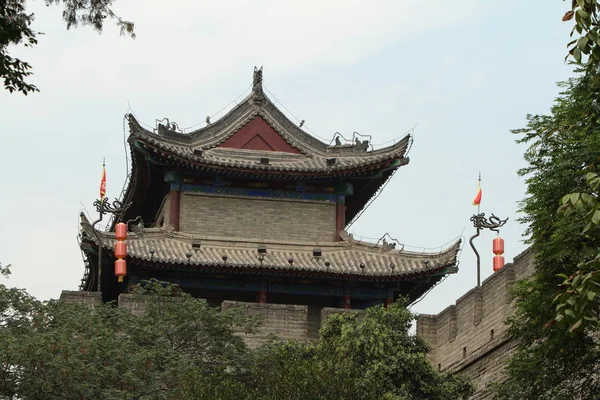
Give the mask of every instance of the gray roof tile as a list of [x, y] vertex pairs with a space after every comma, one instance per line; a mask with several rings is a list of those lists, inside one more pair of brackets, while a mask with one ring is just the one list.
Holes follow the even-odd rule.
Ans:
[[[205, 237], [153, 228], [146, 230], [142, 236], [131, 232], [127, 240], [128, 256], [135, 259], [160, 262], [166, 264], [179, 264], [181, 268], [199, 266], [221, 266], [245, 268], [261, 268], [278, 270], [318, 272], [345, 275], [362, 275], [374, 277], [386, 277], [410, 275], [432, 271], [456, 264], [460, 241], [454, 243], [440, 252], [426, 253], [419, 253], [393, 249], [371, 243], [360, 242], [345, 234], [343, 242], [313, 243], [291, 242], [260, 242], [242, 239], [236, 240], [225, 238]], [[89, 221], [83, 216], [81, 225], [83, 236], [88, 240], [98, 244]], [[98, 232], [106, 249], [112, 249], [115, 241], [113, 233]], [[259, 243], [267, 246], [267, 253], [262, 263], [258, 259], [257, 247]], [[322, 259], [315, 259], [312, 255], [312, 251], [316, 246], [322, 250]], [[192, 249], [193, 241], [201, 241], [201, 247], [197, 252]], [[365, 265], [364, 272], [360, 267], [361, 262]], [[224, 255], [228, 257], [225, 264], [222, 258]], [[325, 264], [326, 260], [331, 263], [328, 268]], [[295, 261], [291, 264], [287, 261], [291, 258]], [[395, 269], [391, 268], [391, 263], [395, 264]]]

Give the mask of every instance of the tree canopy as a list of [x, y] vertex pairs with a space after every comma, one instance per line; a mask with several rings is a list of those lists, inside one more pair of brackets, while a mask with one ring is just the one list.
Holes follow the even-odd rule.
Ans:
[[[584, 231], [590, 220], [589, 214], [573, 212], [568, 215], [557, 212], [564, 195], [572, 193], [591, 193], [585, 176], [586, 172], [597, 172], [600, 159], [600, 106], [597, 100], [600, 94], [600, 72], [595, 68], [559, 85], [562, 90], [549, 115], [528, 115], [527, 127], [512, 131], [520, 136], [519, 142], [530, 145], [524, 156], [529, 166], [519, 171], [528, 185], [527, 196], [521, 205], [524, 217], [520, 220], [528, 226], [527, 233], [536, 261], [536, 271], [532, 279], [519, 283], [516, 292], [516, 315], [511, 321], [510, 333], [518, 342], [518, 351], [509, 363], [509, 380], [498, 389], [502, 399], [572, 399], [574, 393], [580, 393], [583, 398], [591, 398], [600, 391], [600, 347], [590, 324], [575, 335], [561, 324], [550, 323], [564, 307], [558, 307], [568, 298], [562, 298], [564, 278], [576, 274], [581, 265], [594, 259], [600, 246], [600, 230], [590, 229]], [[571, 329], [578, 320], [572, 320], [567, 326]]]
[[91, 307], [79, 303], [57, 302], [40, 302], [24, 291], [0, 286], [0, 398], [11, 399], [189, 399], [349, 399], [453, 399], [470, 396], [473, 388], [463, 377], [438, 374], [426, 358], [426, 346], [419, 338], [408, 332], [413, 316], [400, 301], [387, 309], [375, 306], [359, 321], [354, 313], [330, 317], [321, 330], [319, 342], [309, 343], [272, 341], [254, 351], [247, 348], [242, 337], [258, 328], [260, 322], [236, 308], [222, 312], [182, 292], [175, 286], [155, 281], [134, 288], [136, 302], [143, 305], [142, 312], [132, 313], [113, 304]]
[[[37, 38], [38, 32], [33, 28], [34, 14], [26, 11], [26, 0], [3, 0], [0, 7], [0, 77], [4, 82], [5, 89], [12, 93], [16, 91], [26, 94], [40, 90], [34, 85], [29, 82], [29, 78], [32, 74], [32, 68], [30, 64], [10, 55], [9, 47], [22, 45], [26, 47], [32, 47], [38, 43]], [[63, 11], [62, 15], [68, 29], [84, 25], [92, 26], [96, 31], [101, 32], [107, 19], [115, 21], [120, 28], [121, 34], [126, 34], [135, 37], [133, 22], [124, 20], [113, 12], [111, 6], [114, 0], [44, 0], [47, 6], [56, 5], [62, 6]]]

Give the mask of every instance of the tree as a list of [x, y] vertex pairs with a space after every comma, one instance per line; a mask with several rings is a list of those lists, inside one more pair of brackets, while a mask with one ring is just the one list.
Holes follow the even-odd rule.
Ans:
[[[557, 323], [561, 328], [566, 328], [573, 333], [578, 333], [584, 331], [586, 327], [595, 328], [600, 327], [600, 253], [592, 260], [586, 259], [580, 262], [577, 271], [570, 275], [562, 273], [556, 275], [562, 279], [562, 290], [554, 299], [553, 303], [556, 304], [556, 315], [547, 326]], [[600, 62], [600, 3], [596, 0], [571, 0], [571, 10], [565, 13], [563, 21], [575, 20], [575, 24], [571, 32], [571, 38], [576, 31], [581, 37], [568, 43], [569, 51], [567, 58], [571, 57], [578, 65], [585, 65], [585, 72], [596, 71]], [[588, 168], [583, 168], [582, 174], [587, 173], [586, 178], [588, 185], [586, 192], [576, 192], [565, 194], [560, 202], [559, 213], [569, 216], [573, 213], [585, 213], [588, 222], [582, 232], [583, 236], [591, 228], [597, 227], [600, 223], [600, 204], [598, 200], [598, 191], [600, 187], [600, 178], [596, 172], [590, 172]], [[587, 60], [583, 60], [583, 55], [588, 56]]]
[[389, 308], [378, 307], [368, 310], [361, 322], [353, 315], [332, 316], [322, 328], [319, 343], [305, 343], [273, 341], [256, 350], [249, 350], [240, 336], [257, 328], [259, 322], [237, 309], [220, 312], [182, 292], [175, 286], [155, 281], [134, 288], [136, 302], [143, 306], [135, 314], [110, 304], [90, 308], [81, 304], [51, 301], [46, 303], [39, 302], [24, 291], [0, 286], [0, 399], [195, 399], [248, 400], [278, 399], [448, 399], [467, 398], [472, 392], [472, 386], [462, 377], [438, 375], [426, 358], [424, 341], [408, 332], [413, 316], [400, 302]]
[[527, 196], [521, 204], [525, 216], [520, 220], [528, 225], [527, 232], [536, 262], [536, 270], [531, 280], [518, 283], [516, 291], [516, 312], [510, 323], [510, 333], [518, 343], [518, 350], [508, 365], [508, 381], [498, 388], [499, 397], [506, 399], [572, 399], [575, 392], [581, 394], [581, 398], [591, 398], [600, 392], [600, 346], [589, 330], [575, 336], [558, 324], [546, 324], [557, 316], [554, 300], [561, 293], [563, 280], [576, 272], [579, 265], [595, 258], [600, 244], [600, 230], [589, 230], [581, 234], [589, 222], [584, 214], [576, 213], [566, 216], [556, 211], [564, 194], [589, 191], [584, 172], [597, 172], [600, 159], [600, 105], [597, 100], [600, 95], [600, 74], [597, 69], [589, 69], [586, 73], [561, 84], [562, 92], [552, 108], [550, 115], [528, 116], [527, 127], [512, 132], [521, 136], [518, 142], [530, 144], [524, 156], [529, 165], [518, 173], [527, 178]]
[[52, 301], [42, 304], [22, 290], [10, 289], [0, 284], [0, 394], [0, 398], [41, 399], [111, 399], [115, 398], [172, 399], [215, 398], [208, 396], [187, 395], [189, 388], [202, 382], [204, 391], [219, 384], [221, 376], [231, 376], [247, 368], [248, 350], [240, 336], [235, 334], [239, 329], [253, 331], [257, 322], [242, 314], [241, 310], [220, 312], [209, 307], [206, 303], [179, 292], [175, 287], [150, 281], [145, 287], [136, 287], [136, 301], [144, 305], [144, 312], [137, 315], [109, 304], [92, 309], [82, 304]]
[[[4, 0], [0, 9], [0, 76], [4, 81], [4, 87], [11, 93], [15, 91], [20, 92], [26, 95], [32, 92], [39, 91], [37, 87], [25, 80], [32, 74], [30, 65], [26, 62], [10, 56], [8, 47], [22, 45], [26, 47], [31, 47], [37, 44], [37, 33], [33, 28], [34, 14], [26, 13], [26, 0]], [[135, 38], [134, 24], [130, 21], [123, 20], [112, 11], [111, 6], [114, 0], [45, 0], [46, 5], [63, 5], [63, 17], [68, 29], [82, 25], [91, 25], [98, 33], [102, 31], [106, 18], [114, 20], [120, 28], [122, 34], [127, 34]]]
[[409, 333], [410, 325], [414, 317], [406, 308], [404, 302], [398, 301], [386, 309], [381, 306], [369, 308], [363, 318], [359, 320], [355, 314], [344, 314], [332, 316], [323, 324], [318, 343], [273, 343], [258, 350], [251, 375], [252, 398], [272, 400], [281, 399], [337, 399], [341, 398], [362, 399], [449, 399], [468, 398], [473, 392], [473, 386], [460, 376], [441, 375], [435, 371], [426, 356], [427, 346], [418, 336]]

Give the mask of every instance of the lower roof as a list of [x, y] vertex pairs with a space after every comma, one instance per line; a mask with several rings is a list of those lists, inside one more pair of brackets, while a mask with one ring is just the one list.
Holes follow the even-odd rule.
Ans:
[[[342, 242], [322, 242], [318, 243], [263, 241], [244, 239], [221, 238], [193, 235], [161, 228], [146, 228], [143, 232], [129, 233], [127, 240], [128, 259], [140, 262], [179, 267], [186, 270], [192, 270], [204, 267], [221, 267], [229, 269], [252, 270], [267, 270], [273, 273], [322, 274], [344, 278], [376, 278], [386, 280], [403, 280], [415, 275], [425, 275], [454, 272], [457, 261], [457, 257], [460, 246], [460, 239], [439, 252], [411, 252], [389, 246], [354, 240], [352, 236], [344, 233]], [[94, 231], [86, 217], [82, 215], [82, 242], [98, 244], [96, 233], [100, 238], [104, 249], [112, 251], [115, 241], [114, 233]], [[264, 246], [266, 252], [261, 260], [257, 251], [259, 245]], [[322, 257], [314, 257], [312, 252], [316, 249], [320, 249]]]

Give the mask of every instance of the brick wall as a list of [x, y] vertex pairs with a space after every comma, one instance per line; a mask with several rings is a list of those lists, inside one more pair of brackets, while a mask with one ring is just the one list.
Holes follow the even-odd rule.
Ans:
[[507, 326], [505, 322], [512, 312], [513, 304], [510, 299], [509, 289], [516, 281], [530, 276], [533, 271], [533, 263], [529, 249], [527, 250], [482, 283], [481, 288], [474, 288], [458, 299], [455, 304], [448, 307], [437, 315], [420, 315], [417, 320], [417, 332], [431, 347], [429, 359], [439, 371], [463, 372], [471, 375], [477, 387], [476, 399], [487, 398], [486, 384], [502, 378], [504, 371], [504, 364], [514, 346], [507, 334]]
[[[348, 312], [358, 313], [360, 319], [364, 314], [363, 310], [349, 310], [327, 307], [323, 308], [317, 305], [294, 305], [265, 303], [267, 304], [226, 300], [221, 303], [221, 310], [226, 310], [235, 307], [242, 307], [248, 314], [260, 316], [262, 321], [258, 334], [251, 334], [240, 333], [249, 347], [255, 348], [274, 337], [283, 340], [295, 340], [303, 342], [318, 339], [318, 331], [323, 321], [333, 314]], [[60, 297], [60, 301], [79, 302], [93, 306], [101, 305], [101, 293], [94, 292], [72, 291], [63, 291]], [[137, 316], [145, 311], [145, 306], [143, 302], [135, 301], [132, 294], [120, 294], [118, 302], [119, 307], [130, 311]]]
[[335, 233], [335, 204], [328, 202], [307, 201], [280, 199], [270, 199], [182, 193], [180, 209], [180, 231], [185, 232], [223, 237], [256, 238], [254, 239], [324, 242], [334, 241]]
[[254, 349], [270, 339], [273, 335], [282, 340], [287, 340], [308, 341], [308, 307], [303, 305], [268, 304], [228, 301], [224, 301], [221, 307], [223, 311], [235, 307], [243, 307], [247, 313], [261, 316], [262, 320], [262, 325], [259, 333], [250, 335], [243, 334], [244, 339], [248, 346]]
[[128, 310], [134, 314], [134, 315], [138, 315], [144, 312], [145, 308], [145, 304], [141, 302], [134, 300], [134, 295], [124, 293], [119, 295], [118, 302], [118, 307]]
[[91, 306], [92, 308], [98, 306], [102, 304], [101, 293], [97, 292], [81, 291], [70, 291], [62, 290], [59, 300], [65, 302], [77, 302], [85, 304]]

